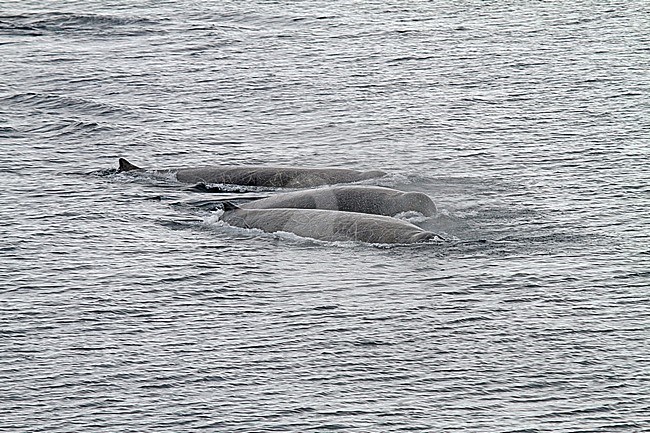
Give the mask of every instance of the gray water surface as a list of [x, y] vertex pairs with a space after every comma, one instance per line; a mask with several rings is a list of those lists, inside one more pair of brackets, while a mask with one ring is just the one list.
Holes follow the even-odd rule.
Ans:
[[[0, 266], [0, 432], [266, 431], [425, 432], [650, 432], [650, 169], [650, 7], [646, 1], [564, 2], [265, 2], [0, 1]], [[281, 234], [266, 234], [223, 226], [213, 213], [182, 204], [206, 197], [171, 180], [115, 173], [118, 156], [152, 169], [220, 163], [382, 169], [390, 175], [369, 183], [430, 194], [438, 206], [438, 215], [410, 220], [445, 235], [447, 243], [394, 248], [351, 243], [323, 243]]]

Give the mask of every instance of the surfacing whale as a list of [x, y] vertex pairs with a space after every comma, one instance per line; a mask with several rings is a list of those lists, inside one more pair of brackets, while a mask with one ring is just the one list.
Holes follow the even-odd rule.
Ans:
[[[387, 173], [378, 170], [368, 171], [361, 171], [337, 168], [300, 168], [278, 167], [248, 166], [207, 166], [205, 167], [169, 169], [165, 170], [148, 170], [155, 174], [165, 175], [174, 174], [179, 182], [186, 183], [227, 184], [250, 186], [300, 188], [343, 183], [349, 183], [381, 177]], [[143, 170], [120, 157], [118, 172], [123, 172], [139, 170]]]
[[435, 240], [443, 240], [442, 237], [405, 221], [386, 216], [318, 209], [297, 209], [283, 208], [261, 209], [243, 209], [226, 202], [221, 219], [228, 224], [237, 227], [258, 229], [268, 233], [287, 232], [303, 237], [326, 241], [355, 241], [368, 243], [389, 244], [404, 244], [419, 243]]
[[294, 208], [334, 210], [391, 216], [404, 212], [411, 211], [419, 212], [426, 216], [430, 216], [436, 213], [436, 206], [428, 195], [418, 192], [405, 192], [385, 187], [357, 185], [348, 185], [344, 186], [329, 187], [275, 194], [270, 197], [252, 201], [239, 206], [244, 209]]

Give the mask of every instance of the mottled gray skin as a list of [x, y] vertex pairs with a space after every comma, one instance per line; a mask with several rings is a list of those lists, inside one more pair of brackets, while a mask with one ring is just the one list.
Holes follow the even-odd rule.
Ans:
[[378, 215], [317, 209], [291, 209], [285, 208], [263, 209], [247, 209], [238, 208], [224, 212], [222, 220], [235, 227], [258, 229], [268, 233], [283, 232], [289, 232], [304, 237], [327, 241], [356, 241], [368, 243], [393, 244], [407, 244], [423, 242], [443, 239], [434, 233], [426, 231], [410, 223], [390, 217]]
[[292, 208], [338, 210], [343, 211], [392, 216], [409, 211], [417, 211], [428, 217], [436, 213], [436, 206], [428, 195], [418, 192], [405, 192], [389, 188], [374, 186], [353, 185], [323, 188], [276, 194], [264, 199], [257, 200], [241, 205], [240, 208], [249, 209]]
[[[151, 172], [163, 175], [175, 174], [179, 182], [187, 183], [228, 184], [250, 186], [299, 188], [342, 183], [350, 183], [384, 176], [387, 173], [380, 171], [367, 171], [363, 172], [349, 169], [323, 168], [298, 168], [276, 167], [238, 166], [211, 166], [213, 167], [184, 168], [165, 170], [151, 170]], [[142, 170], [122, 158], [119, 162], [119, 171], [125, 171]]]
[[277, 187], [299, 188], [342, 183], [348, 183], [380, 177], [386, 174], [380, 171], [371, 171], [363, 172], [347, 169], [321, 168], [323, 169], [311, 168], [263, 167], [232, 167], [224, 166], [222, 167], [211, 167], [188, 169], [181, 169], [176, 172], [176, 177], [180, 182], [191, 183], [198, 182], [232, 184], [248, 186]]

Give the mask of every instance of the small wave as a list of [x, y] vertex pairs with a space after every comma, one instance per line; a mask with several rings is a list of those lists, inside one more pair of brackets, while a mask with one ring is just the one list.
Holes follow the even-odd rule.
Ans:
[[406, 56], [402, 57], [397, 57], [392, 59], [388, 59], [386, 63], [390, 64], [397, 63], [411, 62], [428, 61], [434, 60], [437, 58], [434, 56]]
[[143, 17], [120, 17], [112, 15], [86, 14], [63, 12], [41, 12], [37, 13], [9, 14], [0, 15], [0, 34], [9, 35], [40, 36], [50, 33], [77, 33], [102, 35], [103, 34], [128, 36], [139, 35], [154, 32], [153, 28], [158, 22]]
[[393, 217], [408, 222], [412, 224], [417, 225], [424, 223], [430, 220], [430, 218], [417, 211], [406, 211], [398, 214]]
[[0, 97], [0, 101], [10, 104], [27, 105], [25, 106], [46, 110], [59, 110], [64, 109], [77, 111], [84, 114], [107, 115], [124, 112], [125, 110], [110, 104], [98, 102], [82, 98], [62, 95], [47, 94], [34, 92], [26, 92]]
[[83, 175], [93, 176], [100, 177], [105, 177], [112, 176], [118, 173], [118, 169], [116, 168], [105, 168], [103, 169], [93, 170], [88, 172], [72, 173], [70, 174]]
[[96, 122], [92, 122], [80, 120], [67, 120], [59, 122], [41, 125], [29, 130], [28, 132], [48, 135], [52, 137], [65, 137], [69, 136], [94, 134], [106, 131], [110, 131], [111, 127], [104, 126]]
[[15, 128], [8, 126], [0, 126], [0, 137], [3, 136], [12, 136], [18, 134], [18, 130], [15, 129]]
[[276, 191], [278, 188], [260, 186], [245, 186], [233, 184], [213, 183], [199, 183], [186, 188], [189, 191], [204, 193], [222, 193], [226, 194], [231, 193], [237, 194], [252, 193], [266, 193]]

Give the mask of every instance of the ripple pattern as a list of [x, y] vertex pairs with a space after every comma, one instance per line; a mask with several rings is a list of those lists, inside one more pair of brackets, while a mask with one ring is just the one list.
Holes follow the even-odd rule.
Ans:
[[[650, 6], [641, 0], [558, 3], [348, 1], [338, 2], [161, 2], [0, 0], [0, 237], [0, 432], [224, 431], [229, 432], [311, 431], [380, 432], [650, 432], [650, 295], [650, 172], [647, 168], [650, 145]], [[451, 239], [443, 244], [393, 248], [327, 243], [225, 227], [211, 213], [185, 205], [197, 196], [172, 180], [115, 173], [118, 156], [150, 168], [218, 164], [304, 165], [386, 170], [391, 174], [379, 184], [430, 194], [440, 212], [416, 222]]]

